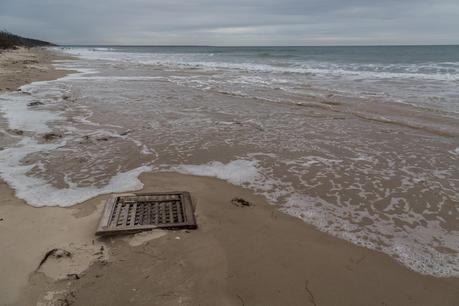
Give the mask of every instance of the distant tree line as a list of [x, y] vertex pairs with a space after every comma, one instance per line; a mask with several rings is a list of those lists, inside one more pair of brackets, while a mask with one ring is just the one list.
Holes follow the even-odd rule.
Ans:
[[23, 37], [16, 35], [13, 34], [6, 31], [0, 31], [0, 49], [14, 49], [18, 47], [25, 47], [48, 46], [53, 46], [54, 44], [44, 41], [33, 39]]

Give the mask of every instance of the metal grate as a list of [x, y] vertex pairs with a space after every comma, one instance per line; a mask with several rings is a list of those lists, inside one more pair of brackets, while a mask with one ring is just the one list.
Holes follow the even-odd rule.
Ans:
[[197, 228], [190, 195], [188, 192], [166, 192], [162, 193], [153, 193], [121, 194], [115, 195], [106, 204], [104, 213], [102, 215], [96, 235], [124, 234], [159, 228], [177, 229], [182, 228], [193, 229]]

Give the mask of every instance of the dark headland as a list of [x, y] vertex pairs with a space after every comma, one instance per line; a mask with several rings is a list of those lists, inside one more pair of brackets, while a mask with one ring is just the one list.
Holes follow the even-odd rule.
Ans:
[[6, 31], [0, 31], [0, 50], [9, 49], [14, 49], [20, 47], [29, 47], [50, 46], [54, 46], [54, 44], [49, 42], [40, 40], [22, 37], [8, 32]]

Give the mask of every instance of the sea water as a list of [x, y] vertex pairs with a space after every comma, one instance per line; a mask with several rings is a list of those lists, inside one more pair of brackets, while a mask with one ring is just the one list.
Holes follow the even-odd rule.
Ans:
[[78, 71], [61, 79], [24, 85], [20, 91], [0, 94], [0, 177], [16, 190], [16, 195], [34, 206], [70, 206], [100, 194], [141, 189], [138, 174], [147, 171], [175, 171], [188, 174], [216, 177], [252, 190], [286, 213], [297, 217], [325, 232], [362, 246], [385, 252], [415, 271], [436, 276], [459, 276], [459, 93], [459, 46], [330, 47], [72, 47], [59, 48], [54, 51], [74, 55], [75, 59], [56, 62], [58, 68]]

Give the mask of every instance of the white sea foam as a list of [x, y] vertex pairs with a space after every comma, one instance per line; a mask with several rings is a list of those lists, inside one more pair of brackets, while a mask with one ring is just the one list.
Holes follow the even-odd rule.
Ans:
[[[49, 152], [64, 147], [67, 141], [65, 138], [61, 141], [57, 143], [39, 143], [31, 137], [24, 137], [21, 141], [14, 146], [0, 151], [0, 177], [16, 190], [16, 195], [32, 206], [70, 206], [84, 201], [98, 195], [114, 192], [121, 192], [141, 189], [143, 185], [137, 178], [142, 172], [151, 171], [151, 166], [143, 166], [128, 171], [117, 173], [104, 187], [78, 187], [66, 176], [65, 178], [68, 188], [59, 189], [49, 184], [46, 180], [28, 175], [28, 173], [36, 166], [40, 167], [40, 162], [25, 165], [21, 163], [29, 154]], [[47, 125], [49, 121], [59, 117], [51, 114], [44, 116], [42, 111], [26, 111], [18, 113], [15, 107], [11, 108], [2, 108], [5, 112], [5, 117], [9, 119], [10, 128], [16, 128], [39, 133], [46, 132], [50, 130]], [[27, 104], [27, 100], [16, 103], [19, 105]], [[28, 117], [20, 117], [25, 114], [26, 113]]]
[[[149, 69], [153, 66], [161, 67], [165, 71], [196, 70], [198, 74], [202, 72], [219, 72], [207, 78], [195, 79], [189, 75], [182, 80], [176, 80], [178, 83], [203, 90], [209, 90], [272, 101], [290, 101], [289, 97], [278, 98], [269, 91], [265, 97], [259, 88], [268, 88], [287, 94], [304, 94], [321, 97], [321, 92], [333, 93], [347, 97], [356, 97], [408, 104], [458, 113], [456, 83], [459, 79], [459, 63], [434, 62], [389, 64], [385, 63], [362, 63], [307, 60], [286, 60], [279, 58], [266, 59], [262, 61], [252, 55], [242, 55], [237, 62], [223, 54], [212, 56], [205, 52], [180, 53], [155, 50], [143, 52], [126, 52], [121, 48], [108, 51], [100, 51], [89, 48], [71, 48], [64, 51], [80, 58], [92, 61], [103, 61], [110, 66], [137, 66], [142, 69]], [[299, 100], [293, 98], [292, 103]]]
[[191, 53], [147, 53], [113, 52], [101, 51], [89, 48], [73, 48], [63, 50], [63, 51], [82, 58], [95, 60], [122, 61], [130, 62], [147, 65], [161, 65], [180, 68], [180, 67], [199, 68], [215, 70], [216, 69], [233, 69], [246, 71], [302, 74], [311, 75], [316, 74], [320, 75], [347, 76], [362, 79], [368, 78], [389, 79], [417, 79], [447, 81], [455, 81], [459, 80], [459, 67], [455, 66], [450, 68], [452, 72], [446, 73], [443, 72], [442, 63], [405, 64], [393, 65], [359, 64], [352, 63], [342, 64], [309, 61], [305, 62], [288, 62], [288, 65], [278, 65], [264, 64], [246, 61], [237, 63], [221, 61], [209, 61], [207, 54]]
[[51, 121], [57, 120], [61, 117], [58, 114], [42, 110], [31, 110], [28, 106], [31, 100], [17, 93], [12, 94], [5, 94], [0, 96], [0, 110], [5, 118], [8, 120], [9, 128], [25, 131], [29, 131], [41, 133], [45, 133], [51, 131], [47, 124], [47, 123]]
[[0, 151], [0, 175], [16, 192], [16, 196], [24, 200], [30, 205], [38, 207], [47, 206], [58, 206], [65, 207], [75, 205], [98, 195], [114, 192], [122, 192], [142, 189], [143, 185], [138, 177], [141, 173], [153, 170], [150, 166], [144, 166], [124, 172], [121, 172], [111, 178], [108, 184], [102, 187], [78, 187], [66, 177], [68, 188], [59, 189], [51, 185], [46, 180], [26, 175], [36, 164], [23, 165], [21, 161], [30, 154], [38, 152], [44, 152], [57, 149], [65, 144], [65, 141], [54, 144], [40, 144], [27, 136], [17, 144], [17, 146]]
[[151, 77], [153, 76], [87, 76], [86, 73], [78, 76], [73, 76], [69, 79], [74, 80], [96, 81], [141, 81], [156, 80], [163, 79], [163, 77], [157, 76]]
[[[381, 251], [390, 255], [394, 258], [413, 270], [428, 275], [433, 275], [439, 277], [459, 276], [459, 253], [445, 254], [440, 252], [433, 247], [431, 243], [435, 240], [442, 245], [447, 245], [453, 248], [455, 252], [459, 251], [457, 247], [459, 240], [457, 233], [445, 231], [435, 220], [431, 222], [425, 227], [418, 227], [415, 232], [407, 231], [391, 231], [388, 223], [385, 227], [385, 223], [380, 221], [365, 225], [361, 225], [357, 221], [369, 216], [362, 212], [353, 212], [346, 206], [339, 206], [333, 205], [319, 198], [296, 194], [291, 194], [280, 210], [290, 215], [297, 217], [321, 230], [339, 238], [347, 240], [355, 244], [375, 250]], [[353, 222], [342, 222], [346, 218], [351, 218]]]
[[215, 177], [219, 179], [224, 180], [234, 185], [249, 188], [261, 195], [265, 196], [268, 201], [273, 204], [278, 202], [279, 198], [283, 197], [291, 193], [293, 190], [290, 184], [282, 181], [264, 172], [259, 160], [253, 157], [267, 155], [262, 153], [252, 153], [247, 157], [251, 159], [240, 159], [234, 160], [225, 164], [221, 162], [215, 161], [200, 165], [188, 165], [184, 164], [175, 166], [164, 166], [164, 170], [170, 170], [185, 174], [189, 174], [199, 176]]
[[[215, 161], [201, 165], [182, 165], [171, 167], [171, 169], [181, 173], [219, 178], [239, 186], [247, 187], [266, 197], [272, 203], [281, 204], [280, 210], [288, 214], [299, 218], [325, 232], [358, 245], [387, 253], [408, 267], [421, 273], [441, 277], [459, 276], [459, 258], [458, 253], [447, 254], [440, 252], [433, 247], [432, 240], [441, 245], [449, 246], [455, 251], [459, 251], [455, 246], [459, 245], [459, 240], [454, 232], [447, 232], [435, 221], [431, 221], [424, 227], [418, 227], [414, 233], [408, 227], [406, 231], [394, 231], [390, 220], [377, 220], [366, 225], [358, 224], [362, 219], [370, 220], [370, 216], [364, 211], [358, 211], [354, 210], [346, 204], [338, 205], [329, 203], [319, 197], [314, 197], [295, 192], [287, 182], [283, 182], [273, 178], [255, 157], [263, 157], [262, 155], [250, 154], [251, 160], [241, 159], [235, 160], [226, 164]], [[306, 168], [320, 163], [325, 164], [334, 164], [340, 161], [323, 158], [306, 158], [310, 162], [288, 163], [296, 166], [300, 164]], [[394, 197], [390, 203], [398, 200]], [[349, 217], [353, 222], [348, 222]]]
[[[0, 177], [16, 191], [16, 196], [24, 200], [29, 204], [36, 207], [47, 206], [58, 206], [67, 207], [84, 201], [101, 194], [139, 190], [144, 186], [138, 178], [141, 173], [153, 170], [151, 166], [145, 165], [126, 171], [117, 173], [109, 179], [108, 183], [103, 186], [80, 187], [70, 179], [68, 173], [63, 176], [68, 188], [56, 188], [45, 179], [30, 175], [30, 171], [35, 168], [44, 170], [43, 163], [39, 160], [34, 163], [22, 163], [27, 156], [36, 153], [44, 153], [64, 149], [70, 137], [63, 137], [60, 142], [42, 143], [38, 142], [34, 137], [40, 138], [40, 134], [52, 131], [50, 124], [57, 120], [63, 119], [58, 111], [38, 109], [52, 107], [54, 101], [62, 100], [68, 91], [62, 82], [81, 78], [87, 75], [97, 73], [92, 69], [85, 69], [75, 68], [78, 72], [54, 81], [35, 82], [21, 87], [21, 92], [7, 93], [0, 95], [0, 111], [3, 117], [7, 119], [9, 128], [30, 132], [31, 136], [24, 136], [18, 143], [0, 151]], [[144, 154], [152, 154], [148, 148], [140, 143], [135, 143], [141, 146]], [[43, 103], [33, 107], [28, 106], [35, 101]], [[74, 127], [68, 127], [68, 131], [78, 134]], [[115, 135], [122, 138], [125, 136]], [[47, 102], [51, 102], [49, 106]]]
[[259, 175], [256, 165], [257, 165], [257, 160], [236, 160], [225, 164], [215, 161], [202, 165], [181, 165], [173, 167], [171, 169], [181, 173], [202, 176], [206, 176], [215, 177], [229, 182], [236, 185], [242, 185], [245, 183], [253, 182]]

